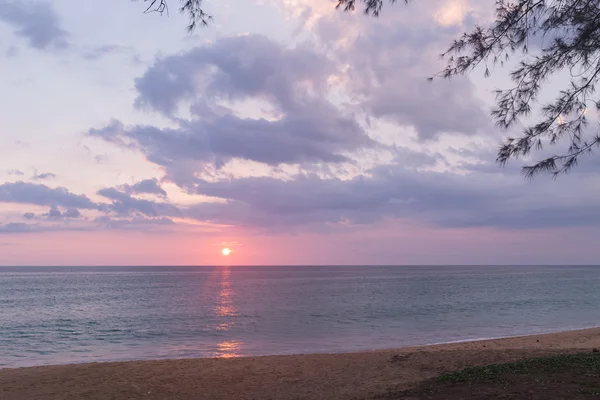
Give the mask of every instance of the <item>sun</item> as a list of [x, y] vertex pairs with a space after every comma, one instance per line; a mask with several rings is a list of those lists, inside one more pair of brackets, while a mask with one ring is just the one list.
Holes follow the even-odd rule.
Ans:
[[223, 248], [221, 251], [222, 255], [227, 256], [231, 254], [231, 250], [228, 248]]

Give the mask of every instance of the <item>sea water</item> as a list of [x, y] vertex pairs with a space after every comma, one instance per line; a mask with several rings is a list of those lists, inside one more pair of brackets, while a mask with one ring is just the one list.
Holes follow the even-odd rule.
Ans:
[[236, 356], [357, 351], [486, 338], [552, 332], [600, 325], [600, 266], [418, 266], [384, 267], [375, 266], [257, 267], [0, 267], [0, 368], [66, 363], [192, 357], [232, 357]]

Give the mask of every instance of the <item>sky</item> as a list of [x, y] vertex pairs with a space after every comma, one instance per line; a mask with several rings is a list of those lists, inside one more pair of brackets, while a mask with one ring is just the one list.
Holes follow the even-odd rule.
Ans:
[[[506, 71], [496, 69], [490, 79], [477, 69], [467, 76], [426, 82], [444, 66], [439, 55], [461, 32], [490, 21], [494, 7], [491, 0], [427, 0], [385, 7], [379, 19], [335, 10], [335, 2], [320, 0], [205, 0], [205, 8], [215, 21], [188, 34], [187, 17], [177, 14], [177, 0], [171, 0], [170, 14], [144, 13], [144, 3], [119, 0], [85, 3], [74, 0], [0, 0], [0, 224], [0, 265], [226, 265], [391, 264], [597, 264], [600, 258], [599, 162], [590, 156], [568, 175], [525, 180], [519, 172], [525, 160], [512, 161], [504, 169], [495, 163], [496, 151], [506, 133], [495, 128], [488, 114], [493, 104], [493, 90], [510, 84]], [[560, 80], [548, 83], [549, 96], [560, 87]], [[220, 254], [225, 246], [233, 251], [227, 258]]]

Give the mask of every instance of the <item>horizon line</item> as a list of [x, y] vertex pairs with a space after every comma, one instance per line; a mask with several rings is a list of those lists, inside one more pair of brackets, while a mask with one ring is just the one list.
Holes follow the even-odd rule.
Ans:
[[60, 267], [87, 268], [92, 267], [105, 268], [118, 267], [116, 268], [137, 267], [172, 267], [195, 268], [206, 268], [249, 267], [520, 267], [550, 267], [554, 266], [563, 267], [574, 267], [578, 266], [583, 267], [600, 267], [600, 264], [587, 264], [571, 263], [549, 264], [535, 264], [530, 264], [231, 264], [227, 265], [219, 264], [208, 264], [204, 265], [200, 264], [119, 264], [109, 265], [103, 264], [61, 265], [57, 264], [47, 265], [0, 265], [0, 268], [45, 268]]

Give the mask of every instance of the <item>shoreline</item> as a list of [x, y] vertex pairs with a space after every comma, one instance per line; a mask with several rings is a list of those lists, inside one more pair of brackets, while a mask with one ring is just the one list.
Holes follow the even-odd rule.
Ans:
[[0, 398], [7, 400], [44, 399], [49, 398], [72, 399], [138, 398], [153, 399], [327, 399], [370, 398], [384, 393], [390, 389], [407, 388], [425, 379], [463, 367], [513, 361], [539, 356], [588, 351], [600, 347], [600, 327], [533, 335], [464, 341], [449, 343], [346, 353], [331, 353], [223, 358], [193, 358], [114, 362], [99, 362], [0, 369]]
[[525, 338], [584, 331], [595, 329], [600, 329], [600, 325], [595, 326], [581, 327], [570, 329], [527, 334], [519, 334], [507, 336], [482, 337], [421, 344], [396, 347], [366, 348], [354, 350], [330, 352], [323, 351], [300, 353], [282, 353], [232, 356], [228, 357], [169, 357], [138, 359], [134, 358], [130, 359], [126, 359], [89, 361], [77, 361], [52, 364], [53, 363], [21, 366], [2, 366], [0, 363], [0, 372], [8, 370], [31, 368], [62, 366], [71, 366], [90, 364], [119, 363], [166, 361], [172, 360], [223, 359], [257, 358], [272, 357], [300, 356], [317, 355], [330, 355], [351, 354], [387, 351], [398, 351], [435, 346], [451, 345], [475, 342], [481, 342], [520, 338]]
[[564, 333], [573, 332], [588, 331], [586, 330], [600, 329], [600, 325], [596, 325], [592, 326], [586, 327], [554, 331], [554, 330], [547, 332], [542, 333], [520, 334], [507, 336], [489, 337], [470, 339], [459, 340], [427, 344], [412, 346], [402, 347], [396, 348], [398, 349], [416, 347], [434, 346], [452, 344], [475, 342], [488, 341], [507, 339], [522, 338], [534, 337]]

